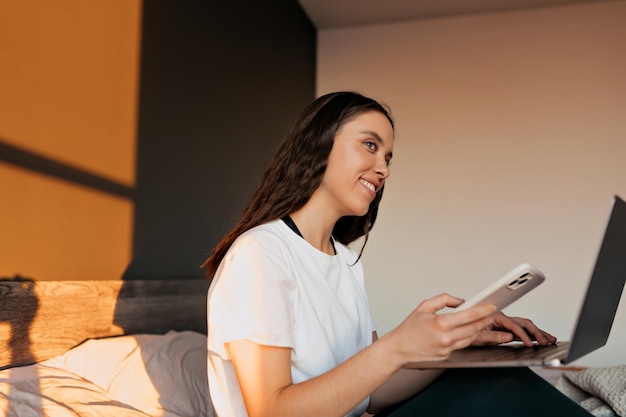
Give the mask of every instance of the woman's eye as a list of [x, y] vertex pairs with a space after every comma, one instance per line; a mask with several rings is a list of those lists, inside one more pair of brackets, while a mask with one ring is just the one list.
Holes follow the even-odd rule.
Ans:
[[371, 141], [368, 141], [364, 144], [371, 150], [376, 150], [377, 148], [377, 146], [375, 142]]

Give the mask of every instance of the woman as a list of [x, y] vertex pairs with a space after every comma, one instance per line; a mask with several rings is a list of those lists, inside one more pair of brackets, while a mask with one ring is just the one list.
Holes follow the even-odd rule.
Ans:
[[474, 344], [503, 343], [516, 338], [530, 346], [533, 339], [542, 346], [557, 340], [526, 319], [510, 318], [496, 311], [493, 305], [485, 305], [446, 314], [435, 314], [442, 308], [459, 306], [464, 300], [445, 294], [424, 301], [397, 327], [380, 338], [376, 334], [365, 291], [360, 256], [345, 246], [364, 235], [364, 242], [374, 224], [386, 181], [389, 176], [394, 140], [393, 120], [385, 107], [373, 100], [352, 92], [338, 92], [321, 96], [305, 109], [280, 148], [240, 220], [216, 247], [206, 263], [207, 275], [212, 278], [208, 307], [209, 337], [209, 384], [214, 405], [220, 417], [299, 416], [359, 416], [366, 411], [373, 413], [413, 396], [439, 376], [440, 372], [402, 369], [404, 363], [428, 360], [443, 360], [454, 350]]

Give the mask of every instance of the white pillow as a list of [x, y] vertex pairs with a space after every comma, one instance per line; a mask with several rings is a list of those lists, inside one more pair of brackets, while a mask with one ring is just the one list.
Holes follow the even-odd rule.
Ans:
[[118, 401], [128, 404], [152, 416], [175, 417], [215, 416], [209, 395], [207, 379], [207, 359], [206, 336], [196, 332], [186, 331], [183, 332], [170, 332], [165, 335], [139, 335], [90, 340], [69, 351], [65, 354], [49, 361], [52, 366], [62, 366], [100, 386]]

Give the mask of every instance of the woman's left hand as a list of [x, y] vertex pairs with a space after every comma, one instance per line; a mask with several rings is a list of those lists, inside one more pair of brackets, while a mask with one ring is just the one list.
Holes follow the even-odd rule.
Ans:
[[516, 340], [520, 341], [526, 346], [533, 346], [533, 341], [542, 346], [545, 346], [556, 343], [557, 338], [540, 329], [530, 320], [518, 317], [509, 317], [500, 312], [496, 312], [492, 317], [492, 324], [480, 332], [472, 344], [474, 346], [507, 343]]

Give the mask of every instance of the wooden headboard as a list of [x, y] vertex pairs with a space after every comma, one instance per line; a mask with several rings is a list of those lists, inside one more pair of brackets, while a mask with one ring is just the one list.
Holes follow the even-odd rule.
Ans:
[[0, 281], [0, 369], [12, 366], [19, 366], [41, 361], [61, 354], [88, 339], [130, 334], [149, 333], [160, 334], [172, 330], [191, 330], [203, 333], [207, 332], [206, 309], [206, 299], [209, 282], [205, 279], [172, 279], [168, 280], [100, 281]]

